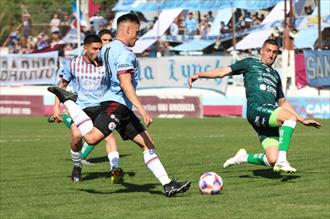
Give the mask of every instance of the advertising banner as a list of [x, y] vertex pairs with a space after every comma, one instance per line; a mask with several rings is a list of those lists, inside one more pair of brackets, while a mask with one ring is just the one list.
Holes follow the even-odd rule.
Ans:
[[0, 86], [19, 85], [25, 85], [48, 84], [53, 84], [55, 81], [57, 71], [58, 51], [43, 53], [31, 54], [14, 54], [0, 55]]
[[[197, 117], [199, 118], [203, 116], [202, 107], [199, 97], [184, 96], [175, 98], [162, 98], [155, 96], [142, 96], [140, 98], [143, 105], [145, 109], [152, 117], [165, 118], [174, 118], [193, 117]], [[139, 114], [138, 113], [134, 108], [135, 113]]]
[[39, 116], [44, 115], [44, 111], [43, 96], [33, 96], [13, 95], [0, 95], [0, 115], [3, 116]]

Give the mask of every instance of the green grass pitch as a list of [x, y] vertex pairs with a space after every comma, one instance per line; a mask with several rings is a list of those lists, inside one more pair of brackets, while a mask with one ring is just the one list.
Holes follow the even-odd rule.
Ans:
[[[88, 159], [96, 165], [83, 167], [83, 182], [74, 185], [69, 178], [72, 168], [69, 145], [70, 131], [62, 124], [48, 124], [45, 117], [25, 118], [12, 118], [2, 117], [0, 135], [0, 218], [144, 218], [276, 218], [330, 218], [330, 120], [320, 120], [324, 127], [319, 130], [298, 125], [294, 133], [288, 157], [292, 165], [299, 170], [295, 175], [279, 175], [272, 172], [269, 168], [246, 164], [225, 169], [221, 167], [225, 160], [235, 154], [239, 148], [244, 147], [250, 152], [261, 152], [262, 148], [259, 144], [255, 133], [245, 119], [231, 118], [176, 119], [156, 119], [149, 129], [156, 143], [157, 152], [169, 175], [182, 180], [191, 179], [192, 183], [190, 190], [173, 198], [164, 197], [163, 188], [144, 165], [141, 150], [131, 142], [124, 142], [118, 139], [121, 157], [121, 165], [126, 173], [124, 184], [115, 185], [110, 183], [108, 162], [103, 141], [92, 153]], [[197, 185], [200, 174], [207, 171], [216, 171], [224, 180], [224, 189], [222, 194], [213, 196], [200, 194]]]

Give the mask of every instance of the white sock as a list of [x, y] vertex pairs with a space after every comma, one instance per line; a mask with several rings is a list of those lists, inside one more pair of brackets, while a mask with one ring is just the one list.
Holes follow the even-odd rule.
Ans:
[[239, 159], [240, 162], [243, 163], [247, 163], [248, 161], [248, 155], [244, 155], [246, 156], [241, 156]]
[[80, 152], [75, 152], [71, 150], [71, 158], [73, 162], [74, 166], [76, 166], [81, 167], [81, 163]]
[[149, 169], [153, 174], [160, 182], [162, 185], [166, 185], [167, 184], [171, 181], [168, 176], [165, 169], [164, 168], [157, 155], [156, 154], [154, 149], [150, 149], [143, 152], [144, 156], [144, 161], [147, 166]]
[[115, 151], [113, 152], [108, 153], [108, 157], [110, 165], [110, 169], [114, 168], [115, 167], [119, 167], [119, 153]]
[[83, 136], [85, 135], [93, 129], [93, 123], [92, 121], [86, 113], [75, 103], [71, 100], [69, 100], [64, 102], [65, 107], [66, 107], [70, 114], [75, 124], [78, 128]]
[[290, 127], [294, 129], [296, 125], [297, 122], [293, 120], [286, 120], [284, 121], [282, 126], [285, 126]]
[[285, 151], [279, 151], [277, 162], [277, 163], [283, 161], [287, 161], [287, 152]]

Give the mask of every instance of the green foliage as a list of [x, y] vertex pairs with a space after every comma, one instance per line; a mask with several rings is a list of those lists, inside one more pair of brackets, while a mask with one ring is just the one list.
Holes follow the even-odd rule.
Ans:
[[[330, 127], [329, 120], [322, 120], [324, 127], [319, 130], [298, 125], [294, 133], [288, 156], [290, 163], [299, 170], [295, 175], [278, 175], [266, 167], [247, 164], [223, 169], [222, 164], [228, 158], [234, 155], [239, 148], [244, 147], [251, 153], [263, 151], [254, 132], [245, 119], [222, 118], [190, 119], [156, 119], [149, 130], [156, 142], [157, 152], [169, 175], [181, 179], [192, 179], [192, 185], [189, 191], [174, 198], [168, 198], [163, 195], [163, 189], [145, 166], [140, 149], [129, 141], [122, 142], [116, 133], [121, 155], [121, 165], [126, 173], [124, 184], [114, 185], [110, 183], [108, 162], [105, 153], [103, 141], [92, 153], [89, 160], [96, 165], [83, 167], [83, 182], [74, 185], [69, 178], [72, 166], [69, 147], [70, 131], [62, 124], [48, 124], [44, 117], [26, 118], [1, 118], [0, 125], [0, 218], [144, 218], [178, 218], [182, 219], [201, 218], [330, 218], [329, 204], [330, 200], [329, 168], [330, 164]], [[197, 184], [200, 174], [207, 171], [214, 171], [221, 175], [224, 180], [224, 189], [222, 194], [213, 196], [199, 194]]]
[[49, 23], [52, 17], [53, 13], [57, 12], [61, 14], [65, 12], [71, 13], [71, 0], [1, 0], [0, 3], [1, 12], [0, 17], [0, 23], [1, 27], [0, 34], [0, 46], [8, 36], [10, 32], [15, 30], [18, 26], [22, 24], [22, 12], [26, 10], [31, 16], [32, 21], [32, 25], [41, 24], [45, 26]]

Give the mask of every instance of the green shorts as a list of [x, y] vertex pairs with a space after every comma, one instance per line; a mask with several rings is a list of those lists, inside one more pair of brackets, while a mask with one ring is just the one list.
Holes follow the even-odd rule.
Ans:
[[248, 106], [247, 111], [247, 118], [249, 122], [258, 134], [259, 140], [265, 148], [266, 146], [270, 144], [265, 144], [265, 142], [267, 142], [276, 143], [273, 141], [268, 140], [270, 139], [278, 139], [279, 135], [279, 133], [277, 121], [278, 112], [279, 112], [281, 108], [276, 105], [266, 104], [262, 105], [260, 105]]

